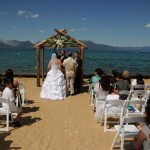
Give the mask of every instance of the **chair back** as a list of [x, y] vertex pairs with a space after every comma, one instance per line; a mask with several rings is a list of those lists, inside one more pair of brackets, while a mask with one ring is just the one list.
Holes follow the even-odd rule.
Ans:
[[134, 89], [132, 90], [144, 90], [145, 89], [145, 85], [143, 84], [138, 84], [133, 87]]
[[130, 91], [126, 90], [123, 90], [119, 91], [119, 98], [120, 96], [119, 100], [120, 99], [126, 100], [128, 98]]
[[0, 108], [0, 115], [6, 115], [6, 127], [0, 129], [0, 131], [7, 131], [8, 133], [9, 129], [9, 100], [4, 98], [0, 97], [0, 104], [1, 102], [3, 106], [3, 102], [5, 105], [6, 103], [5, 108], [6, 109]]
[[141, 116], [137, 116], [133, 117], [125, 117], [123, 118], [124, 122], [123, 120], [122, 125], [126, 123], [134, 123], [141, 122], [145, 122], [145, 119]]
[[134, 97], [136, 97], [140, 96], [140, 97], [144, 96], [145, 92], [145, 90], [133, 90]]
[[150, 84], [145, 84], [145, 90], [150, 90]]
[[123, 100], [106, 100], [106, 104], [119, 105], [124, 105], [125, 101]]

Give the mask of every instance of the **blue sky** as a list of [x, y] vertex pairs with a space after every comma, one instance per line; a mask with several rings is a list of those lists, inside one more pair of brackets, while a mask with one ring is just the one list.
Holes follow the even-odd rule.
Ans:
[[82, 40], [89, 40], [101, 44], [105, 44], [115, 46], [135, 46], [139, 47], [144, 46], [150, 46], [150, 0], [62, 0], [25, 0], [0, 0], [0, 39], [12, 40], [13, 39], [17, 40], [24, 41], [28, 40], [35, 43], [48, 37], [55, 34], [54, 29], [62, 29], [67, 28], [68, 34], [77, 39]]

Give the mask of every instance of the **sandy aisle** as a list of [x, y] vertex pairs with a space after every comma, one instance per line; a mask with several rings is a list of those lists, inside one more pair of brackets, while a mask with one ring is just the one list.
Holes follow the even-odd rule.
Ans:
[[[103, 133], [103, 125], [102, 127], [94, 120], [94, 116], [89, 103], [89, 94], [87, 92], [74, 96], [68, 96], [65, 100], [57, 101], [44, 100], [39, 98], [40, 88], [36, 86], [36, 78], [19, 78], [18, 81], [24, 81], [26, 85], [27, 91], [27, 97], [28, 103], [24, 107], [24, 113], [21, 120], [22, 127], [15, 129], [10, 127], [11, 131], [8, 133], [0, 133], [0, 150], [6, 150], [10, 149], [13, 150], [17, 149], [26, 150], [99, 150], [97, 149], [109, 150], [115, 134], [114, 132]], [[148, 79], [148, 83], [150, 83]]]

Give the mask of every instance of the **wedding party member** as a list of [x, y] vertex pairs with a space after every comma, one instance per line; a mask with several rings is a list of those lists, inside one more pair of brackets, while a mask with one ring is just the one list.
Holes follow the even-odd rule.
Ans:
[[[22, 108], [17, 107], [15, 104], [15, 98], [13, 92], [13, 83], [11, 79], [5, 78], [4, 82], [6, 87], [5, 88], [2, 94], [2, 98], [8, 99], [9, 100], [9, 104], [10, 112], [13, 113], [17, 113], [17, 115], [15, 119], [13, 121], [13, 125], [14, 127], [18, 127], [22, 125], [19, 123], [19, 120], [22, 114]], [[4, 110], [8, 107], [6, 103], [2, 103], [2, 107]]]
[[72, 57], [72, 52], [68, 52], [68, 58], [64, 60], [63, 65], [65, 68], [66, 77], [67, 85], [67, 95], [70, 95], [68, 94], [73, 95], [74, 93], [74, 82], [76, 70], [77, 64], [73, 58]]
[[74, 87], [76, 92], [79, 93], [80, 93], [82, 85], [82, 60], [79, 55], [79, 52], [76, 52], [75, 55], [75, 60], [77, 64], [76, 73], [75, 78], [75, 82]]
[[61, 50], [60, 57], [62, 65], [64, 61], [64, 60], [68, 58], [65, 54], [65, 50], [63, 50], [65, 49]]
[[48, 71], [44, 84], [42, 86], [41, 92], [40, 94], [41, 98], [46, 98], [52, 100], [58, 100], [66, 98], [66, 82], [64, 78], [64, 74], [62, 73], [60, 69], [61, 67], [61, 63], [60, 59], [58, 59], [57, 53], [53, 53], [51, 57], [51, 59], [48, 64], [49, 73]]
[[68, 58], [65, 53], [66, 53], [64, 49], [62, 49], [60, 53], [60, 57], [59, 57], [61, 61], [61, 68], [60, 68], [64, 75], [65, 77], [65, 69], [63, 65], [64, 60]]

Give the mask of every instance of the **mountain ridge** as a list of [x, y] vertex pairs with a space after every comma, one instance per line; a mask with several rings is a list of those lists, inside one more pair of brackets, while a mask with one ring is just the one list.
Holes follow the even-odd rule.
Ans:
[[[150, 52], [150, 47], [147, 46], [143, 47], [125, 47], [113, 46], [102, 44], [98, 44], [92, 41], [80, 40], [82, 42], [86, 44], [89, 50], [107, 51], [131, 51], [146, 52]], [[35, 44], [31, 43], [33, 42], [28, 41], [24, 41], [12, 40], [8, 40], [0, 39], [0, 50], [7, 49], [17, 49], [15, 48], [22, 49], [32, 49]]]

